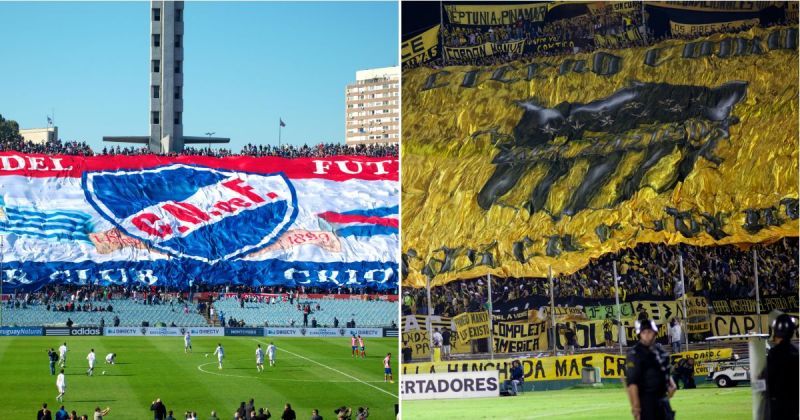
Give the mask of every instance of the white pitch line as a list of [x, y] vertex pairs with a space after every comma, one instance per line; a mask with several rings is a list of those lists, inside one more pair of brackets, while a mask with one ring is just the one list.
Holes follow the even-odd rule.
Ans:
[[[255, 379], [267, 381], [282, 382], [310, 382], [319, 383], [319, 380], [301, 379], [287, 379], [275, 378], [268, 376], [250, 376], [238, 375], [223, 373], [218, 372], [208, 371], [202, 368], [203, 367], [212, 364], [216, 365], [218, 362], [209, 362], [197, 366], [198, 370], [204, 373], [220, 376], [233, 377], [249, 379]], [[356, 381], [325, 381], [332, 383], [356, 383]], [[379, 381], [374, 381], [374, 383], [379, 383]]]
[[[334, 368], [301, 355], [292, 352], [282, 348], [281, 351], [288, 353], [323, 367], [338, 373], [377, 390], [384, 393], [389, 395], [395, 398], [400, 398], [394, 394], [360, 379], [346, 373], [338, 370]], [[252, 340], [261, 343], [267, 344], [267, 341], [261, 341], [254, 339]]]

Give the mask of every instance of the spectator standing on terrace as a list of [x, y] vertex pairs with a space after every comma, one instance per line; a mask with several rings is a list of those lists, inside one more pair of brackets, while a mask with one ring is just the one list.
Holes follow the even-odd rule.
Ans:
[[451, 346], [451, 333], [449, 328], [445, 328], [442, 334], [442, 358], [446, 360], [449, 359]]
[[565, 323], [564, 335], [566, 342], [565, 348], [569, 353], [570, 355], [574, 354], [576, 346], [577, 346], [576, 333], [572, 328], [569, 323]]
[[440, 331], [440, 328], [436, 328], [434, 333], [432, 337], [433, 339], [433, 346], [436, 348], [440, 348], [442, 345], [443, 341], [443, 337]]
[[673, 353], [678, 353], [681, 351], [682, 331], [681, 325], [679, 320], [673, 318], [671, 322], [669, 331], [671, 344]]

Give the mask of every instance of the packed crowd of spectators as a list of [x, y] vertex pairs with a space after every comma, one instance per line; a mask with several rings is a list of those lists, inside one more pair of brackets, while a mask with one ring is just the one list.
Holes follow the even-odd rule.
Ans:
[[525, 39], [538, 30], [538, 26], [529, 21], [520, 19], [513, 25], [491, 27], [473, 26], [459, 26], [445, 27], [442, 31], [442, 38], [446, 47], [461, 47], [478, 45], [489, 42], [494, 43], [501, 43]]
[[[215, 148], [207, 147], [203, 148], [187, 147], [181, 152], [169, 154], [171, 156], [207, 156], [219, 158], [233, 156], [251, 156], [256, 157], [271, 156], [288, 158], [309, 157], [322, 157], [342, 155], [353, 155], [373, 157], [399, 157], [399, 148], [397, 144], [385, 145], [367, 145], [361, 144], [353, 146], [335, 143], [321, 143], [313, 146], [305, 145], [301, 146], [287, 145], [278, 146], [246, 144], [238, 154], [226, 148]], [[152, 154], [147, 147], [123, 147], [117, 146], [105, 147], [97, 155], [86, 142], [53, 140], [42, 143], [36, 143], [24, 140], [19, 135], [8, 138], [0, 139], [0, 152], [11, 151], [34, 154], [55, 154], [79, 156], [116, 155], [135, 156]]]
[[[553, 289], [556, 303], [572, 297], [613, 299], [615, 295], [612, 262], [617, 261], [621, 301], [676, 296], [676, 288], [680, 287], [679, 253], [683, 255], [685, 293], [710, 299], [721, 298], [746, 298], [755, 296], [755, 281], [752, 251], [732, 245], [705, 247], [683, 245], [673, 246], [662, 244], [640, 244], [633, 248], [605, 255], [572, 274], [555, 277]], [[769, 245], [756, 246], [760, 296], [797, 294], [800, 271], [798, 267], [798, 238], [785, 238]], [[466, 311], [476, 311], [487, 306], [487, 278], [451, 282], [431, 289], [432, 306], [435, 315], [453, 316]], [[543, 278], [500, 278], [492, 277], [492, 301], [495, 305], [532, 296], [550, 297], [549, 282]], [[403, 289], [403, 314], [425, 314], [427, 310], [425, 289]]]
[[7, 139], [4, 141], [0, 141], [0, 152], [14, 151], [18, 152], [34, 154], [60, 154], [82, 156], [90, 156], [95, 155], [89, 145], [84, 142], [72, 141], [63, 142], [59, 140], [53, 140], [42, 143], [37, 143], [26, 141], [20, 138]]
[[[268, 156], [289, 158], [308, 157], [323, 157], [341, 155], [354, 155], [376, 157], [398, 156], [398, 145], [367, 145], [361, 144], [353, 146], [334, 143], [321, 143], [313, 146], [305, 145], [301, 146], [285, 145], [280, 146], [266, 145], [255, 145], [247, 143], [238, 154], [226, 148], [213, 148], [207, 147], [203, 148], [185, 147], [182, 152], [170, 154], [174, 156], [184, 155], [217, 157], [242, 156], [264, 157]], [[145, 147], [117, 147], [104, 148], [99, 155], [146, 155], [153, 154]]]
[[[708, 34], [672, 34], [669, 30], [657, 35], [645, 22], [650, 18], [646, 10], [633, 10], [626, 13], [617, 12], [608, 8], [582, 15], [543, 22], [535, 22], [520, 20], [513, 25], [495, 26], [466, 26], [444, 25], [442, 31], [442, 40], [445, 47], [466, 47], [480, 45], [487, 42], [500, 43], [516, 41], [524, 39], [530, 41], [544, 37], [550, 38], [547, 42], [560, 41], [572, 41], [561, 44], [554, 43], [545, 50], [530, 47], [524, 54], [497, 54], [484, 57], [458, 58], [450, 57], [446, 60], [441, 57], [426, 63], [406, 64], [404, 70], [422, 66], [434, 68], [458, 65], [493, 66], [518, 61], [523, 65], [543, 57], [557, 56], [592, 52], [598, 49], [621, 49], [647, 46], [670, 39], [691, 39]], [[714, 32], [732, 34], [750, 29], [731, 27]], [[768, 27], [797, 23], [788, 21], [774, 21], [762, 26]]]
[[[7, 308], [24, 308], [35, 305], [47, 306], [48, 310], [73, 312], [78, 311], [113, 311], [113, 299], [124, 299], [145, 305], [165, 305], [176, 306], [180, 309], [193, 304], [198, 293], [208, 293], [216, 295], [234, 294], [242, 303], [249, 302], [275, 302], [275, 298], [263, 296], [267, 294], [278, 295], [282, 300], [289, 301], [291, 305], [303, 295], [311, 294], [332, 295], [356, 295], [367, 301], [375, 299], [376, 290], [369, 288], [359, 288], [339, 286], [331, 289], [301, 286], [294, 288], [282, 286], [209, 285], [205, 284], [196, 284], [189, 290], [140, 284], [103, 286], [97, 285], [81, 285], [49, 284], [36, 291], [28, 292], [17, 291], [11, 294], [5, 303]], [[198, 302], [195, 310], [203, 314], [207, 308], [203, 302]]]

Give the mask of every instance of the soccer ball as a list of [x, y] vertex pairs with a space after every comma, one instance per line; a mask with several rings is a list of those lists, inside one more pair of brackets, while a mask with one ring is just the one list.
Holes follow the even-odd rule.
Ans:
[[102, 371], [102, 375], [105, 375], [106, 373], [106, 371]]

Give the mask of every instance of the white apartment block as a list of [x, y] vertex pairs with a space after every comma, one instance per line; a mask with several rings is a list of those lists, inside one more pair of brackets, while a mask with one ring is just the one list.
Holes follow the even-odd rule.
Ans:
[[356, 82], [347, 86], [346, 91], [346, 144], [350, 145], [365, 144], [385, 144], [398, 143], [400, 138], [400, 66], [356, 71]]

